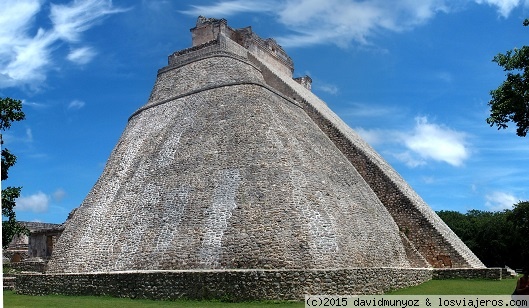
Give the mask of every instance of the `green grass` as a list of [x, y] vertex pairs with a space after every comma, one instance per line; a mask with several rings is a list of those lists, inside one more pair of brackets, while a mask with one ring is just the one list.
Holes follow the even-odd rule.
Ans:
[[159, 301], [121, 298], [90, 296], [65, 296], [59, 295], [37, 296], [21, 295], [17, 294], [12, 291], [3, 291], [4, 301], [4, 307], [8, 308], [37, 307], [52, 308], [77, 307], [111, 308], [128, 307], [126, 308], [147, 307], [188, 307], [221, 308], [228, 307], [241, 308], [245, 307], [252, 308], [293, 308], [304, 307], [304, 302], [274, 302], [270, 301], [266, 302], [253, 302], [233, 303], [217, 301], [192, 301], [188, 300], [166, 301]]
[[[3, 291], [4, 306], [8, 308], [15, 307], [43, 307], [48, 308], [61, 307], [87, 307], [106, 308], [129, 307], [133, 308], [138, 307], [200, 307], [211, 308], [234, 307], [265, 308], [269, 307], [274, 308], [285, 308], [304, 307], [304, 302], [255, 302], [233, 303], [217, 301], [188, 301], [184, 300], [172, 301], [159, 301], [89, 296], [61, 296], [57, 295], [39, 296], [18, 295], [11, 291]], [[388, 293], [392, 295], [502, 295], [500, 294], [511, 295], [516, 283], [516, 279], [505, 279], [500, 281], [490, 280], [463, 280], [456, 279], [452, 280], [432, 280], [418, 286], [398, 290]]]

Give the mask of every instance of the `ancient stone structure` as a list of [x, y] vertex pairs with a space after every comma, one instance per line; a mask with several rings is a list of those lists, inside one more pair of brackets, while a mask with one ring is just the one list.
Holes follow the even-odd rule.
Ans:
[[3, 256], [11, 263], [17, 263], [22, 261], [39, 259], [46, 260], [50, 258], [54, 247], [64, 228], [62, 224], [57, 224], [34, 222], [19, 222], [29, 230], [29, 235], [21, 234], [14, 237], [8, 247], [3, 252]]
[[[311, 77], [292, 79], [293, 61], [273, 39], [262, 40], [249, 28], [233, 29], [225, 21], [200, 17], [192, 31], [193, 47], [170, 54], [167, 66], [159, 70], [157, 79], [148, 102], [132, 115], [101, 176], [81, 206], [66, 223], [42, 281], [61, 281], [63, 275], [79, 275], [85, 279], [94, 273], [132, 271], [169, 271], [170, 277], [211, 275], [200, 281], [227, 282], [234, 277], [259, 283], [259, 277], [267, 277], [260, 282], [273, 288], [273, 279], [297, 275], [296, 290], [333, 291], [320, 289], [323, 285], [331, 286], [343, 293], [361, 293], [363, 288], [339, 284], [347, 279], [371, 286], [364, 292], [379, 292], [432, 279], [431, 268], [485, 268], [478, 259], [398, 174], [395, 170], [320, 100], [310, 91]], [[320, 286], [311, 276], [315, 270], [326, 282]], [[388, 284], [380, 283], [380, 273], [389, 274]]]

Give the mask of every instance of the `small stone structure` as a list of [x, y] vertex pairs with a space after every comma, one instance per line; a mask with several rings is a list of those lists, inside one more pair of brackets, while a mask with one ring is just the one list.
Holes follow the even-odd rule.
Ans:
[[118, 296], [157, 298], [217, 298], [223, 295], [237, 299], [299, 299], [305, 293], [347, 294], [376, 293], [420, 283], [432, 278], [433, 268], [462, 268], [489, 272], [481, 262], [414, 191], [394, 169], [319, 99], [310, 90], [312, 81], [309, 76], [293, 79], [293, 61], [274, 40], [259, 38], [250, 28], [232, 29], [225, 20], [200, 17], [192, 30], [193, 47], [170, 54], [167, 67], [160, 69], [148, 102], [132, 115], [101, 176], [80, 207], [65, 224], [65, 229], [52, 255], [46, 275], [18, 276], [17, 291], [23, 293], [111, 294]]
[[3, 251], [3, 255], [15, 268], [17, 263], [25, 261], [47, 260], [51, 257], [54, 247], [64, 228], [63, 224], [56, 224], [36, 222], [19, 222], [29, 230], [29, 235], [22, 234], [14, 237], [8, 247]]

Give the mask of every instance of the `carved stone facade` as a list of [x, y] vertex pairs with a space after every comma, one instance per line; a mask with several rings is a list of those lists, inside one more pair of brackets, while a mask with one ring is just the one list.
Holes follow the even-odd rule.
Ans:
[[200, 18], [192, 31], [193, 47], [169, 55], [169, 66], [160, 69], [148, 102], [132, 115], [101, 176], [80, 207], [65, 224], [65, 230], [58, 243], [48, 266], [48, 274], [172, 270], [223, 270], [254, 269], [292, 271], [323, 269], [342, 269], [391, 268], [414, 281], [413, 268], [485, 268], [480, 261], [411, 188], [392, 167], [308, 89], [309, 79], [293, 80], [293, 62], [275, 41], [261, 39], [248, 28], [234, 30], [223, 20]]

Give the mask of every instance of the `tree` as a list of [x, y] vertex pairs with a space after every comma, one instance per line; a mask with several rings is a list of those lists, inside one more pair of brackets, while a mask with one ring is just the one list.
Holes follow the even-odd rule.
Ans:
[[514, 205], [514, 206], [508, 215], [508, 220], [512, 222], [514, 228], [510, 231], [516, 236], [515, 240], [518, 246], [517, 252], [518, 256], [517, 257], [521, 260], [520, 267], [528, 267], [529, 265], [529, 201], [522, 201]]
[[[29, 231], [17, 221], [14, 209], [16, 205], [15, 201], [20, 195], [21, 187], [8, 187], [1, 190], [2, 210], [2, 217], [8, 220], [2, 220], [2, 247], [4, 248], [8, 246], [14, 236], [22, 233], [26, 233]], [[4, 131], [10, 128], [12, 123], [16, 121], [20, 121], [24, 119], [25, 115], [22, 110], [22, 105], [21, 101], [8, 98], [0, 98], [0, 130]], [[3, 181], [8, 178], [8, 171], [16, 162], [16, 156], [11, 153], [7, 148], [2, 148], [1, 155], [1, 180]], [[0, 146], [4, 143], [0, 133]]]
[[[515, 218], [511, 218], [514, 210], [507, 210], [499, 212], [494, 212], [475, 210], [471, 210], [464, 214], [453, 211], [444, 211], [436, 212], [439, 216], [461, 239], [487, 267], [502, 267], [505, 265], [516, 268], [523, 268], [524, 256], [519, 252], [523, 251], [524, 243], [521, 237], [526, 238], [521, 232], [527, 231], [522, 228], [528, 225], [523, 223], [523, 218], [520, 218], [520, 222], [515, 222]], [[516, 229], [517, 223], [521, 224], [520, 230]], [[527, 212], [519, 212], [529, 214], [529, 202]], [[528, 220], [529, 216], [521, 216]]]
[[[505, 54], [498, 54], [492, 59], [507, 72], [506, 80], [496, 89], [490, 92], [492, 98], [488, 104], [491, 107], [490, 116], [486, 121], [491, 127], [495, 125], [500, 129], [504, 129], [508, 127], [508, 122], [514, 122], [517, 127], [516, 134], [521, 137], [525, 137], [529, 130], [529, 46], [523, 46], [521, 49], [515, 48], [506, 52]], [[529, 26], [529, 19], [525, 19], [522, 25]]]

